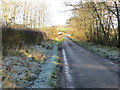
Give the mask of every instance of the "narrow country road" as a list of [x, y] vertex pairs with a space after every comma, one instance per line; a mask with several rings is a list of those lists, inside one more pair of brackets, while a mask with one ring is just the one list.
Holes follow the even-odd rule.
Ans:
[[62, 48], [63, 59], [63, 63], [64, 65], [63, 70], [65, 75], [66, 81], [66, 87], [69, 88], [118, 88], [118, 66], [113, 64], [107, 60], [95, 54], [94, 54], [79, 46], [66, 37], [65, 37], [62, 45], [63, 49]]

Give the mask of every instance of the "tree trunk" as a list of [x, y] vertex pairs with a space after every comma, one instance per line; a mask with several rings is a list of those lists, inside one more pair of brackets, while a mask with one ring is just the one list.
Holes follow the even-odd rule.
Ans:
[[101, 18], [98, 12], [96, 7], [93, 5], [92, 5], [95, 12], [100, 22], [100, 26], [101, 26], [105, 39], [106, 37], [107, 39], [106, 34], [103, 23], [102, 22]]
[[118, 32], [118, 48], [120, 48], [120, 19], [119, 21]]
[[118, 45], [117, 45], [119, 49], [120, 47], [120, 17], [119, 16], [117, 17], [118, 21]]
[[117, 13], [118, 26], [118, 46], [117, 44], [118, 48], [120, 48], [120, 14], [119, 16], [120, 13], [118, 8], [119, 8], [116, 2], [114, 2], [115, 4], [116, 9]]

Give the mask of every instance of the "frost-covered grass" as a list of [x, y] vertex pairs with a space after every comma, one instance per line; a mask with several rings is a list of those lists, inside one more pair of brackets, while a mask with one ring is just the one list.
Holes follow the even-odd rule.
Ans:
[[[58, 71], [58, 59], [59, 61], [58, 53], [57, 49], [59, 44], [63, 39], [63, 35], [58, 35], [56, 28], [51, 28], [51, 27], [49, 28], [45, 28], [47, 37], [44, 39], [47, 41], [42, 42], [42, 43], [38, 41], [38, 43], [31, 44], [27, 44], [25, 48], [24, 49], [22, 45], [18, 50], [18, 47], [14, 48], [15, 49], [11, 48], [8, 50], [6, 47], [4, 51], [5, 52], [2, 57], [3, 61], [4, 61], [3, 64], [4, 68], [3, 69], [4, 74], [2, 80], [3, 78], [3, 87], [11, 88], [14, 87], [19, 88], [23, 87], [34, 88], [53, 88], [57, 86], [56, 72]], [[31, 41], [30, 39], [30, 43], [32, 43], [35, 41], [33, 37]], [[39, 40], [41, 40], [40, 38]], [[13, 44], [12, 42], [11, 44]]]
[[22, 49], [14, 50], [12, 52], [12, 50], [8, 52], [8, 56], [5, 56], [3, 59], [3, 70], [2, 74], [4, 79], [3, 78], [3, 82], [2, 86], [8, 88], [15, 88], [13, 87], [19, 88], [23, 87], [30, 88], [53, 88], [57, 86], [57, 83], [56, 72], [58, 68], [56, 63], [58, 63], [58, 59], [59, 59], [58, 55], [58, 51], [57, 50], [59, 42], [44, 42], [39, 45], [30, 46]]
[[37, 46], [33, 46], [32, 48], [38, 51], [40, 51], [45, 55], [47, 55], [47, 57], [45, 61], [41, 64], [41, 71], [37, 79], [35, 80], [33, 85], [32, 88], [53, 88], [57, 86], [57, 82], [56, 73], [55, 75], [57, 68], [57, 64], [53, 63], [56, 62], [58, 62], [59, 57], [58, 56], [58, 50], [57, 52], [58, 44], [56, 43], [53, 44], [53, 49], [51, 50], [46, 51], [44, 48], [44, 51], [41, 47]]
[[9, 51], [8, 56], [4, 57], [3, 61], [2, 62], [2, 67], [3, 71], [2, 74], [3, 78], [2, 87], [5, 88], [16, 88], [14, 87], [18, 88], [25, 87], [30, 87], [33, 83], [32, 81], [37, 78], [38, 75], [41, 70], [41, 62], [45, 60], [46, 58], [46, 56], [39, 52], [31, 49], [28, 47], [29, 48], [25, 48], [17, 50], [13, 50]]
[[112, 47], [99, 45], [95, 45], [91, 43], [79, 41], [74, 39], [71, 39], [79, 45], [87, 49], [88, 50], [93, 51], [91, 52], [96, 53], [101, 56], [108, 59], [109, 60], [113, 61], [112, 62], [117, 64], [120, 65], [120, 50], [118, 48], [114, 48]]

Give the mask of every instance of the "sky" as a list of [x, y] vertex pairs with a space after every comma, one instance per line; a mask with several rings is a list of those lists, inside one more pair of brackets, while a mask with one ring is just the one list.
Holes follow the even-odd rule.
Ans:
[[[76, 3], [80, 1], [80, 0], [42, 0], [43, 1], [48, 4], [48, 11], [50, 22], [49, 21], [50, 24], [48, 25], [65, 25], [68, 18], [69, 19], [72, 15], [70, 11], [67, 11], [73, 8], [71, 7], [69, 7], [65, 6], [64, 2], [65, 4], [65, 1], [73, 3]], [[94, 2], [98, 2], [99, 1], [99, 2], [104, 1], [109, 1], [111, 0], [93, 0]], [[90, 0], [82, 0], [83, 1], [92, 1]], [[41, 0], [35, 0], [40, 2]]]
[[65, 25], [66, 24], [66, 20], [70, 18], [72, 15], [70, 11], [65, 12], [67, 11], [65, 10], [69, 10], [72, 8], [70, 7], [66, 7], [64, 3], [65, 0], [44, 0], [49, 4], [48, 7], [48, 12], [50, 19], [49, 17], [50, 21], [50, 25]]
[[[72, 8], [70, 7], [66, 7], [64, 3], [66, 1], [64, 0], [12, 0], [10, 1], [23, 2], [27, 2], [25, 1], [30, 2], [38, 2], [36, 3], [44, 2], [47, 6], [47, 15], [48, 13], [47, 18], [49, 19], [46, 24], [49, 26], [60, 25], [65, 25], [66, 24], [66, 20], [70, 18], [72, 15], [70, 11], [65, 12], [66, 10], [70, 10]], [[70, 0], [70, 1], [74, 2], [72, 1], [78, 1], [76, 0]]]
[[[72, 14], [71, 13], [70, 11], [65, 12], [65, 11], [70, 9], [70, 7], [66, 7], [64, 3], [66, 1], [64, 0], [11, 0], [9, 1], [22, 2], [34, 2], [32, 3], [36, 2], [39, 3], [44, 2], [47, 6], [47, 18], [49, 19], [46, 24], [49, 26], [60, 25], [65, 25], [66, 24], [66, 20], [70, 18]], [[20, 20], [17, 20], [17, 22], [20, 22]], [[74, 0], [69, 0], [72, 1], [76, 1]], [[8, 0], [4, 0], [6, 1]]]
[[50, 18], [51, 24], [56, 25], [65, 25], [67, 20], [68, 19], [72, 16], [71, 11], [68, 11], [73, 8], [71, 7], [65, 6], [65, 2], [67, 2], [76, 3], [80, 1], [81, 0], [43, 0], [46, 2], [49, 4], [50, 4], [50, 6], [48, 10], [48, 11], [52, 11], [48, 14], [50, 14], [51, 20]]
[[66, 20], [70, 18], [71, 14], [68, 10], [68, 12], [64, 12], [69, 9], [63, 4], [65, 3], [61, 1], [63, 0], [52, 0], [50, 3], [51, 5], [49, 9], [51, 12], [49, 13], [51, 18], [50, 17], [51, 24], [56, 25], [62, 25], [66, 24]]
[[[46, 24], [49, 26], [60, 25], [65, 25], [66, 24], [66, 20], [70, 18], [72, 15], [70, 11], [65, 11], [68, 10], [69, 10], [73, 7], [66, 7], [64, 3], [65, 3], [65, 1], [69, 2], [67, 1], [69, 1], [73, 3], [75, 3], [81, 0], [11, 0], [11, 1], [22, 2], [27, 2], [25, 1], [30, 2], [39, 2], [37, 3], [44, 2], [46, 4], [47, 4], [48, 9], [47, 10], [47, 15], [48, 13], [47, 18], [49, 19]], [[89, 0], [84, 0], [87, 1]]]

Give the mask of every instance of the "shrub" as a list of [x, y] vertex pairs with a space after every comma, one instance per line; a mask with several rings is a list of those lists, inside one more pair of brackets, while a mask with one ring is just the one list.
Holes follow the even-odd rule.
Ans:
[[4, 55], [4, 51], [9, 50], [7, 49], [20, 48], [23, 46], [28, 45], [37, 44], [41, 43], [44, 39], [45, 32], [44, 35], [41, 31], [29, 29], [16, 29], [4, 26], [3, 28], [2, 26], [2, 39], [3, 53]]

